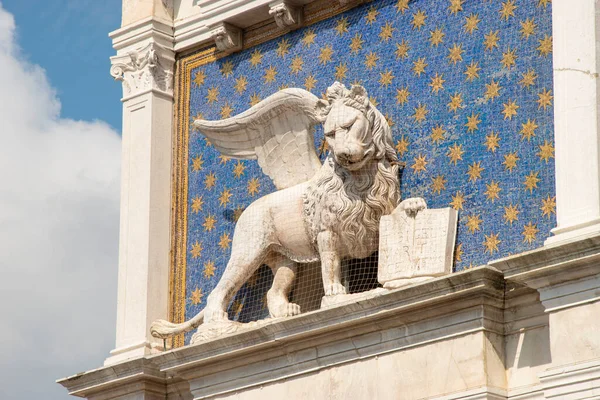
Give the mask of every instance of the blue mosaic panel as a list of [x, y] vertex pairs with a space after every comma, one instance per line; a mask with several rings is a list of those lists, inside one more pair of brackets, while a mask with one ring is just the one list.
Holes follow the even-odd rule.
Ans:
[[[190, 98], [190, 123], [194, 118], [221, 119], [237, 114], [282, 88], [302, 87], [319, 96], [336, 80], [347, 84], [359, 83], [367, 89], [373, 102], [386, 116], [391, 126], [400, 159], [406, 163], [402, 179], [402, 198], [423, 196], [431, 208], [452, 207], [460, 211], [456, 253], [456, 270], [483, 264], [490, 260], [539, 247], [555, 225], [554, 152], [553, 135], [551, 1], [547, 0], [436, 0], [384, 0], [371, 2], [331, 18], [193, 70]], [[191, 131], [189, 144], [188, 241], [186, 288], [186, 313], [189, 318], [204, 307], [206, 296], [216, 284], [228, 260], [235, 221], [241, 211], [253, 201], [274, 190], [273, 184], [260, 170], [256, 162], [231, 160], [221, 157], [198, 132]], [[241, 294], [230, 308], [230, 317], [241, 318], [243, 299]], [[264, 271], [257, 279], [270, 280], [270, 271]], [[318, 149], [323, 135], [318, 130], [315, 140]]]

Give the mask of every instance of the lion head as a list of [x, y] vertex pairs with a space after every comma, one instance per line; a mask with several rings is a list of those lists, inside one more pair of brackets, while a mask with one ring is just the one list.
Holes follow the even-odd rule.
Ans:
[[321, 121], [323, 122], [325, 139], [337, 164], [350, 171], [356, 171], [362, 169], [369, 161], [387, 159], [388, 162], [393, 163], [397, 162], [397, 155], [393, 148], [391, 130], [382, 114], [371, 104], [366, 90], [361, 85], [353, 85], [349, 91], [342, 83], [336, 82], [326, 92], [327, 100], [319, 100], [317, 104], [317, 112]]

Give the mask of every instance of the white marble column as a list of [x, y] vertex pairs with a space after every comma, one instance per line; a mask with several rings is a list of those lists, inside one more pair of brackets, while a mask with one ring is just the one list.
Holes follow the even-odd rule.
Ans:
[[118, 55], [111, 58], [111, 75], [123, 84], [123, 126], [121, 210], [116, 347], [104, 364], [112, 364], [126, 359], [147, 355], [162, 347], [162, 343], [150, 335], [149, 328], [153, 320], [168, 318], [168, 301], [170, 230], [173, 111], [173, 87], [174, 53], [172, 49], [172, 27], [159, 22], [147, 20], [134, 26], [125, 27], [111, 34]]
[[600, 233], [600, 116], [598, 112], [600, 104], [600, 89], [598, 77], [598, 65], [600, 61], [600, 2], [593, 0], [578, 0], [575, 5], [572, 0], [554, 0], [552, 4], [553, 10], [553, 38], [555, 137], [556, 159], [556, 179], [557, 227], [553, 230], [554, 236], [545, 241], [548, 246], [588, 237]]

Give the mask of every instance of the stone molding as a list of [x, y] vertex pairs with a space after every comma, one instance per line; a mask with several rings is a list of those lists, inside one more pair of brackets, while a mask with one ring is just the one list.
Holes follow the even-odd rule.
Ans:
[[152, 42], [137, 50], [129, 51], [124, 55], [119, 55], [111, 57], [111, 63], [110, 74], [116, 80], [122, 82], [124, 99], [134, 97], [152, 90], [157, 91], [169, 97], [173, 97], [173, 81], [174, 55], [171, 51], [156, 43]]
[[540, 375], [540, 379], [544, 388], [544, 399], [595, 399], [600, 398], [600, 360], [593, 361], [564, 367], [550, 369]]
[[230, 24], [224, 22], [220, 22], [210, 28], [210, 38], [213, 39], [218, 50], [224, 53], [231, 53], [242, 49], [242, 30]]

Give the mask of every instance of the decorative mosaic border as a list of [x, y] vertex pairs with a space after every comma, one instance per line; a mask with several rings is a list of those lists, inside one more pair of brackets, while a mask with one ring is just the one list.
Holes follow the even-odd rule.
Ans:
[[[173, 145], [172, 209], [171, 228], [171, 254], [169, 284], [169, 320], [175, 323], [185, 322], [186, 264], [187, 234], [188, 159], [190, 124], [188, 119], [192, 78], [191, 74], [192, 70], [200, 66], [212, 63], [228, 55], [217, 50], [214, 46], [202, 48], [190, 54], [178, 56], [176, 63], [175, 82], [174, 138]], [[327, 19], [333, 17], [354, 7], [359, 4], [343, 6], [330, 0], [317, 0], [304, 7], [305, 27]], [[274, 20], [268, 20], [245, 29], [243, 33], [244, 50], [284, 35], [289, 32], [278, 28]], [[184, 346], [184, 334], [173, 337], [170, 344], [172, 348]]]

